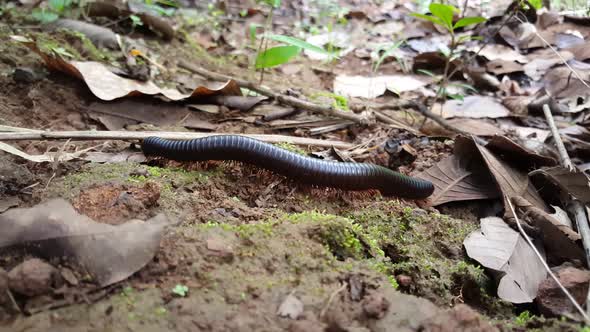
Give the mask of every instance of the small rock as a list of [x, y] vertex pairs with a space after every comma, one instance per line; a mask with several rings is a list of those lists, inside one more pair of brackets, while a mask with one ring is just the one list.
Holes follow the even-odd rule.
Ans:
[[20, 67], [15, 69], [12, 75], [12, 77], [15, 82], [22, 83], [26, 83], [28, 84], [33, 83], [40, 80], [44, 77], [43, 73], [34, 69], [26, 67]]
[[228, 260], [232, 260], [234, 256], [233, 247], [222, 238], [217, 236], [213, 236], [207, 239], [207, 248], [212, 255], [224, 258]]
[[364, 285], [361, 276], [357, 274], [355, 274], [350, 276], [349, 280], [350, 290], [350, 294], [351, 300], [356, 301], [360, 301], [362, 298], [364, 294]]
[[[538, 290], [537, 301], [540, 312], [544, 315], [549, 317], [554, 316], [559, 316], [565, 313], [569, 313], [575, 311], [573, 304], [569, 300], [551, 277], [547, 277], [540, 285]], [[584, 303], [588, 292], [590, 277], [590, 271], [586, 270], [581, 270], [571, 266], [561, 266], [555, 269], [555, 273], [557, 277], [563, 285], [572, 295], [581, 306]]]
[[149, 169], [143, 168], [140, 168], [136, 169], [131, 172], [130, 171], [130, 176], [143, 176], [147, 178], [148, 177], [151, 175], [148, 170]]
[[71, 269], [67, 268], [62, 268], [60, 271], [60, 273], [64, 280], [69, 284], [73, 286], [77, 286], [79, 283], [74, 273]]
[[55, 284], [59, 275], [57, 269], [42, 260], [36, 258], [27, 260], [13, 268], [8, 274], [8, 282], [10, 289], [16, 292], [30, 297], [50, 293]]
[[383, 294], [375, 292], [364, 298], [362, 304], [363, 312], [370, 318], [380, 319], [384, 317], [388, 310], [391, 303], [385, 298]]
[[409, 287], [412, 283], [413, 282], [412, 277], [411, 277], [407, 275], [401, 274], [397, 276], [396, 275], [396, 280], [400, 286], [405, 288]]
[[295, 295], [289, 294], [281, 304], [278, 309], [277, 314], [281, 317], [287, 317], [292, 319], [296, 319], [303, 313], [304, 305]]
[[495, 332], [500, 331], [482, 318], [482, 316], [465, 304], [460, 304], [449, 310], [441, 312], [423, 323], [420, 330], [432, 332], [452, 332], [456, 331], [471, 332]]

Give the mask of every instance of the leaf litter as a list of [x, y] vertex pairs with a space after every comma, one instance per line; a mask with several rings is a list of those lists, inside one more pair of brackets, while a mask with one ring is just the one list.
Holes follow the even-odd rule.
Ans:
[[[485, 35], [484, 41], [470, 40], [455, 50], [463, 55], [449, 62], [450, 82], [470, 86], [459, 88], [448, 86], [446, 98], [438, 98], [450, 38], [443, 26], [405, 17], [416, 9], [413, 5], [384, 3], [361, 6], [338, 19], [346, 18], [352, 26], [330, 32], [314, 33], [296, 28], [292, 34], [318, 47], [335, 49], [340, 56], [327, 71], [323, 62], [332, 56], [293, 43], [294, 37], [274, 33], [274, 40], [289, 45], [294, 70], [282, 67], [265, 75], [273, 84], [284, 80], [273, 76], [278, 73], [301, 80], [303, 69], [314, 79], [318, 79], [336, 96], [319, 100], [347, 106], [341, 112], [360, 112], [354, 107], [370, 100], [388, 117], [401, 124], [372, 123], [370, 140], [365, 129], [356, 123], [288, 107], [260, 107], [265, 98], [247, 96], [235, 80], [220, 81], [182, 90], [173, 84], [155, 83], [154, 78], [165, 73], [169, 63], [160, 66], [141, 49], [151, 68], [146, 80], [129, 79], [134, 76], [100, 62], [72, 60], [61, 50], [61, 56], [45, 53], [21, 38], [16, 38], [40, 54], [47, 67], [83, 80], [96, 98], [86, 110], [92, 120], [110, 130], [133, 129], [149, 124], [159, 128], [180, 127], [184, 130], [222, 131], [228, 128], [246, 131], [288, 131], [295, 135], [317, 135], [326, 139], [354, 140], [358, 145], [348, 151], [338, 151], [348, 160], [385, 162], [395, 155], [369, 142], [376, 137], [412, 134], [434, 146], [439, 139], [454, 145], [451, 154], [441, 149], [417, 150], [415, 144], [405, 143], [403, 150], [409, 159], [414, 175], [434, 182], [436, 192], [422, 207], [442, 209], [455, 203], [487, 204], [491, 201], [504, 205], [504, 220], [488, 216], [481, 220], [481, 229], [465, 238], [467, 254], [498, 275], [497, 294], [501, 299], [515, 303], [537, 302], [537, 288], [546, 276], [538, 261], [520, 235], [513, 230], [514, 224], [501, 197], [516, 198], [518, 209], [526, 214], [527, 231], [535, 235], [537, 244], [552, 265], [584, 261], [583, 250], [576, 230], [548, 212], [567, 206], [570, 196], [587, 204], [587, 175], [581, 171], [571, 172], [555, 165], [557, 159], [545, 121], [539, 117], [534, 102], [542, 98], [550, 102], [567, 147], [577, 164], [588, 164], [587, 86], [578, 76], [587, 79], [585, 44], [590, 32], [582, 21], [553, 12], [521, 11], [530, 22], [524, 22], [509, 16], [510, 10], [492, 10], [492, 19], [459, 32], [457, 36]], [[35, 162], [63, 162], [83, 159], [97, 162], [118, 163], [134, 159], [134, 150], [102, 152], [89, 150], [63, 152], [57, 160], [53, 154], [36, 155], [3, 144], [5, 151]], [[232, 53], [238, 57], [253, 51], [242, 47], [248, 42], [238, 31], [244, 31], [242, 22], [231, 20], [230, 30], [211, 29], [198, 43], [217, 56]], [[102, 9], [107, 16], [138, 15], [141, 21], [166, 39], [177, 37], [176, 25], [150, 8], [131, 4], [119, 8], [108, 5]], [[290, 295], [275, 302], [275, 315], [307, 319], [304, 309], [309, 310], [307, 299]], [[460, 133], [431, 120], [424, 122], [421, 111], [399, 107], [397, 100], [411, 100], [420, 103]], [[98, 44], [113, 46], [113, 34], [106, 31], [80, 29], [84, 24], [64, 21]], [[264, 22], [263, 10], [250, 8], [238, 14], [247, 22]], [[408, 39], [388, 55], [378, 46], [391, 41], [391, 36]], [[275, 20], [276, 31], [289, 31], [293, 19], [280, 13]], [[308, 92], [289, 81], [287, 95], [299, 97]], [[270, 192], [283, 186], [276, 184], [266, 189], [264, 206], [274, 199]], [[124, 280], [144, 262], [130, 267], [115, 280]], [[459, 21], [458, 17], [440, 12], [448, 26]], [[101, 13], [101, 3], [90, 5], [92, 18]], [[467, 10], [479, 16], [478, 7], [469, 4]], [[275, 112], [281, 120], [261, 121], [267, 115], [272, 119]], [[263, 67], [280, 64], [267, 59]], [[334, 152], [324, 151], [314, 155], [332, 156]], [[131, 97], [147, 95], [141, 103]], [[558, 54], [547, 48], [546, 42], [555, 47]], [[10, 212], [15, 203], [8, 202], [6, 209]], [[396, 256], [395, 250], [388, 248], [388, 255]], [[235, 76], [248, 65], [242, 63]], [[75, 214], [73, 218], [91, 220]], [[236, 9], [229, 5], [227, 14]], [[405, 133], [399, 128], [413, 128]], [[547, 185], [538, 187], [540, 179]], [[375, 317], [384, 318], [381, 311]], [[310, 21], [325, 19], [319, 16]]]

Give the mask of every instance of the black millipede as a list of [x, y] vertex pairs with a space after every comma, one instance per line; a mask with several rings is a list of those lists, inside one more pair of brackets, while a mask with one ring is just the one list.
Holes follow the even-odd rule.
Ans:
[[148, 137], [142, 141], [142, 150], [146, 156], [157, 156], [178, 161], [197, 161], [218, 160], [243, 162], [277, 173], [301, 183], [323, 187], [329, 187], [347, 190], [362, 190], [377, 189], [385, 196], [393, 196], [411, 199], [425, 199], [433, 193], [434, 187], [432, 183], [425, 180], [407, 176], [376, 164], [328, 161], [301, 155], [262, 141], [239, 135], [218, 135], [189, 140], [169, 140], [156, 137]]

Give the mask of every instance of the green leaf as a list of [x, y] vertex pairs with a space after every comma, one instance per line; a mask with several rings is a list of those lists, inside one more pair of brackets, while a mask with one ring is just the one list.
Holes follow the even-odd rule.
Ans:
[[132, 26], [135, 27], [144, 25], [140, 17], [136, 15], [130, 15], [129, 18], [130, 18], [132, 22]]
[[440, 18], [423, 14], [417, 13], [411, 13], [410, 16], [416, 17], [421, 19], [426, 20], [438, 25], [445, 26], [444, 22], [441, 21]]
[[467, 90], [473, 91], [473, 92], [477, 93], [477, 89], [476, 89], [471, 85], [463, 83], [451, 83], [453, 84], [449, 84], [449, 86], [454, 86], [461, 87]]
[[35, 9], [31, 14], [32, 17], [36, 20], [43, 24], [50, 23], [57, 20], [59, 17], [58, 15], [52, 12], [48, 12], [44, 10]]
[[381, 64], [387, 56], [388, 57], [394, 50], [398, 49], [405, 40], [401, 40], [393, 44], [387, 48], [387, 46], [383, 46], [376, 50], [378, 52], [382, 50], [386, 51], [381, 55], [376, 63], [375, 62], [374, 71], [376, 72]]
[[334, 53], [329, 52], [323, 48], [309, 43], [303, 40], [296, 38], [284, 35], [266, 34], [265, 37], [266, 38], [301, 48], [306, 50], [315, 52], [330, 56], [337, 57]]
[[71, 7], [72, 3], [72, 0], [50, 0], [49, 2], [49, 6], [54, 12], [59, 13], [63, 13], [67, 8]]
[[447, 96], [452, 99], [460, 101], [464, 101], [464, 96], [461, 94], [448, 94]]
[[251, 44], [254, 45], [255, 43], [256, 38], [257, 34], [257, 28], [262, 27], [263, 27], [263, 25], [256, 23], [251, 23], [249, 27], [249, 31], [250, 39]]
[[542, 0], [529, 0], [528, 2], [537, 10], [541, 9], [543, 6]]
[[484, 22], [487, 20], [483, 17], [476, 16], [474, 17], [465, 17], [461, 19], [457, 22], [455, 24], [453, 27], [455, 29], [466, 26], [476, 24], [478, 24], [482, 22]]
[[435, 77], [436, 75], [432, 72], [428, 70], [422, 69], [418, 69], [417, 72], [424, 74], [431, 77]]
[[279, 46], [268, 49], [257, 56], [256, 61], [255, 67], [258, 69], [263, 68], [268, 68], [276, 66], [283, 64], [287, 62], [293, 57], [297, 55], [301, 52], [301, 48], [296, 46]]
[[184, 285], [177, 284], [172, 290], [173, 293], [182, 297], [185, 297], [188, 293], [188, 287]]
[[281, 5], [281, 0], [263, 0], [263, 2], [270, 6], [274, 8], [279, 8]]
[[435, 16], [439, 18], [450, 31], [452, 31], [452, 24], [454, 12], [458, 10], [454, 6], [435, 3], [431, 3], [429, 7], [430, 12]]

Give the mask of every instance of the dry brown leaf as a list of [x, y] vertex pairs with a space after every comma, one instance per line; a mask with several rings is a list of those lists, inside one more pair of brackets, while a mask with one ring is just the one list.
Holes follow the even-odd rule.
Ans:
[[[481, 96], [467, 96], [463, 101], [451, 100], [446, 101], [442, 108], [442, 116], [445, 118], [461, 117], [468, 118], [491, 118], [506, 117], [511, 115], [509, 110], [493, 98]], [[437, 108], [436, 104], [433, 111], [437, 113], [441, 112], [439, 103]]]
[[528, 55], [530, 61], [523, 66], [525, 74], [531, 78], [535, 81], [539, 80], [544, 76], [548, 69], [549, 69], [556, 65], [561, 64], [565, 61], [571, 60], [574, 56], [571, 52], [565, 51], [559, 51], [559, 55], [552, 51], [553, 50], [547, 49], [549, 50], [542, 50], [534, 52]]
[[[435, 206], [450, 202], [459, 201], [497, 198], [499, 193], [488, 171], [479, 167], [472, 161], [468, 160], [469, 156], [461, 156], [451, 155], [438, 163], [429, 169], [416, 175], [416, 177], [430, 181], [434, 184], [435, 190], [428, 200], [429, 205]], [[458, 140], [455, 144], [461, 144]]]
[[481, 229], [470, 234], [463, 242], [468, 256], [476, 260], [485, 267], [503, 274], [498, 286], [498, 296], [502, 299], [514, 303], [530, 303], [535, 299], [539, 285], [546, 277], [546, 271], [532, 249], [520, 235], [506, 224], [501, 218], [493, 217], [481, 218]]
[[180, 126], [193, 129], [210, 130], [215, 130], [217, 126], [207, 121], [198, 118], [199, 114], [191, 111], [185, 106], [158, 101], [141, 99], [125, 99], [107, 103], [101, 102], [92, 103], [88, 109], [92, 117], [103, 123], [108, 130], [120, 130], [129, 125], [141, 123], [146, 123], [153, 124], [159, 127], [167, 127]]
[[127, 96], [148, 95], [163, 95], [169, 99], [176, 101], [186, 99], [193, 97], [198, 98], [211, 97], [217, 95], [231, 95], [242, 96], [240, 88], [236, 82], [232, 80], [224, 83], [212, 83], [210, 87], [201, 86], [196, 88], [189, 94], [182, 94], [178, 90], [169, 88], [160, 88], [150, 81], [146, 82], [142, 82], [125, 78], [117, 75], [110, 71], [106, 65], [98, 62], [66, 61], [59, 57], [55, 57], [40, 51], [36, 46], [35, 42], [19, 36], [13, 36], [12, 39], [24, 44], [32, 50], [40, 55], [49, 69], [63, 72], [77, 78], [84, 80], [87, 85], [94, 95], [103, 100], [108, 101]]
[[502, 156], [503, 160], [515, 165], [519, 169], [527, 171], [545, 166], [554, 166], [558, 164], [557, 160], [551, 157], [539, 154], [529, 150], [510, 139], [504, 136], [494, 136], [488, 143], [486, 147], [498, 155]]
[[[483, 158], [492, 174], [504, 197], [509, 199], [517, 196], [521, 196], [544, 211], [548, 211], [548, 208], [530, 181], [526, 172], [517, 169], [500, 159], [491, 151], [487, 148], [476, 143], [476, 146]], [[510, 214], [507, 208], [505, 215], [510, 215]], [[509, 205], [505, 202], [504, 207]]]
[[528, 116], [528, 107], [531, 101], [532, 101], [532, 97], [528, 96], [507, 96], [502, 99], [502, 105], [506, 107], [514, 116]]
[[587, 41], [579, 45], [572, 46], [564, 50], [571, 52], [576, 60], [580, 61], [584, 61], [590, 59], [590, 42]]
[[588, 177], [585, 173], [578, 171], [571, 172], [567, 169], [558, 165], [557, 167], [539, 169], [529, 173], [530, 176], [542, 175], [548, 180], [559, 187], [564, 193], [571, 195], [583, 203], [588, 205], [590, 202], [590, 183]]
[[161, 237], [168, 222], [165, 216], [159, 215], [147, 221], [131, 220], [123, 224], [116, 226], [96, 222], [85, 216], [77, 213], [69, 202], [62, 199], [54, 199], [29, 208], [22, 208], [12, 209], [0, 215], [0, 223], [4, 226], [0, 238], [0, 248], [13, 247], [36, 248], [36, 253], [48, 260], [65, 257], [72, 260], [83, 268], [102, 287], [118, 282], [125, 279], [140, 269], [152, 259], [159, 246]]
[[527, 216], [532, 220], [534, 225], [539, 228], [542, 240], [548, 256], [552, 258], [552, 263], [558, 265], [565, 261], [578, 260], [582, 262], [586, 259], [580, 242], [581, 237], [569, 227], [561, 223], [551, 215], [537, 208], [521, 197], [515, 197], [513, 200], [515, 205], [524, 210]]
[[467, 133], [479, 136], [488, 136], [501, 135], [504, 133], [502, 129], [486, 121], [479, 119], [469, 119], [457, 118], [455, 119], [449, 119], [448, 123], [457, 128]]

